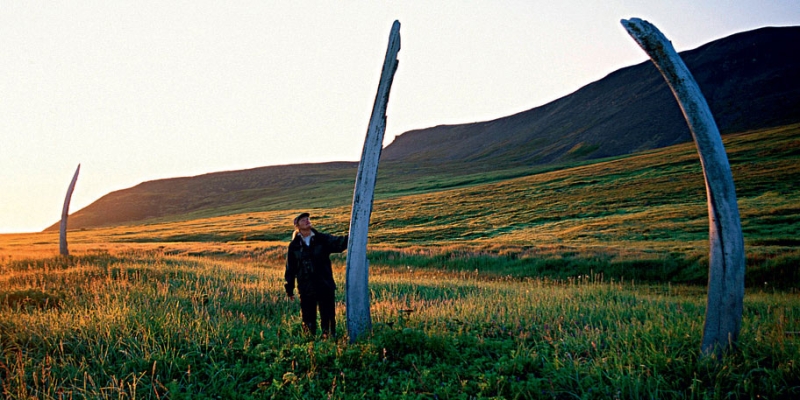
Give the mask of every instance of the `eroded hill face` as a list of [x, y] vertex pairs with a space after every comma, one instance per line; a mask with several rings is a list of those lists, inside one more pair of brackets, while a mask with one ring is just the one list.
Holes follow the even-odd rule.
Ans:
[[[376, 197], [383, 197], [439, 190], [534, 173], [549, 166], [628, 154], [690, 141], [690, 133], [674, 98], [655, 67], [648, 62], [616, 71], [572, 94], [537, 108], [497, 120], [461, 125], [441, 126], [404, 133], [383, 150]], [[131, 188], [111, 193], [69, 217], [69, 229], [122, 225], [145, 221], [201, 218], [254, 211], [304, 209], [346, 205], [350, 203], [358, 163], [333, 163], [276, 166], [146, 182]], [[762, 29], [733, 35], [681, 54], [704, 94], [723, 134], [800, 122], [800, 58], [796, 53], [796, 43], [800, 42], [800, 27]], [[57, 229], [56, 223], [47, 230]]]

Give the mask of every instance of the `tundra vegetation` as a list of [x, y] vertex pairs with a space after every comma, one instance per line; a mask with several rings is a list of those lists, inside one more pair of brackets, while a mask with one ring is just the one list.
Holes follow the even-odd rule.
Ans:
[[[224, 217], [150, 221], [146, 224], [70, 231], [72, 257], [59, 257], [57, 232], [0, 235], [0, 386], [4, 398], [530, 398], [795, 398], [800, 395], [800, 300], [798, 293], [800, 203], [800, 124], [724, 136], [739, 201], [746, 252], [746, 289], [738, 351], [720, 360], [700, 356], [709, 249], [704, 182], [693, 143], [546, 171], [532, 169], [508, 180], [492, 174], [454, 182], [446, 174], [430, 176], [429, 191], [375, 200], [368, 250], [373, 331], [360, 341], [312, 339], [302, 334], [298, 304], [286, 301], [282, 286], [283, 262], [295, 210], [249, 211]], [[316, 225], [331, 233], [347, 232], [349, 205], [313, 210]], [[337, 281], [344, 281], [345, 255], [333, 257]], [[344, 291], [340, 290], [338, 318], [344, 318]]]

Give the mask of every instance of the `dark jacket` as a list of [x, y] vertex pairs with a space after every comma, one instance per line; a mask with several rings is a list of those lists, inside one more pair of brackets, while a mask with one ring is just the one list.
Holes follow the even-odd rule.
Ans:
[[295, 279], [297, 280], [297, 287], [300, 294], [312, 294], [327, 290], [334, 291], [336, 287], [332, 273], [330, 254], [344, 252], [347, 248], [348, 236], [337, 236], [321, 233], [312, 228], [314, 234], [310, 242], [310, 246], [306, 246], [300, 234], [296, 234], [289, 245], [286, 258], [285, 285], [286, 292], [290, 296], [294, 295]]

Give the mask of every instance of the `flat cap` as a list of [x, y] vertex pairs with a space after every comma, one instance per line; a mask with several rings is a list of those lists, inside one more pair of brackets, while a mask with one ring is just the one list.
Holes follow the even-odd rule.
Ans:
[[303, 212], [294, 218], [294, 225], [297, 225], [299, 220], [306, 217], [308, 217], [311, 215], [307, 212]]

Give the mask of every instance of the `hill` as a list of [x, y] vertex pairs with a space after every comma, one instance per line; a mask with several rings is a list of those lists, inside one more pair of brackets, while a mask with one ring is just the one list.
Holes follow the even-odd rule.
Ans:
[[[550, 170], [569, 163], [594, 160], [668, 146], [691, 140], [688, 129], [675, 101], [655, 67], [647, 62], [619, 70], [563, 98], [525, 112], [487, 122], [437, 127], [405, 133], [384, 149], [376, 197], [380, 199], [495, 181]], [[357, 163], [331, 163], [276, 166], [146, 182], [131, 188], [111, 193], [69, 217], [70, 229], [199, 218], [257, 211], [338, 206], [350, 203]], [[800, 39], [800, 27], [762, 29], [733, 35], [681, 54], [700, 85], [723, 134], [800, 122], [800, 60], [792, 48]], [[294, 193], [305, 192], [303, 204], [298, 204]], [[59, 229], [57, 222], [46, 230]]]
[[[460, 125], [441, 126], [409, 132], [399, 136], [383, 153], [383, 159], [410, 161], [427, 165], [452, 162], [466, 163], [475, 166], [502, 163], [506, 165], [530, 165], [592, 159], [627, 154], [689, 141], [691, 136], [677, 103], [663, 78], [651, 62], [647, 62], [621, 69], [564, 97], [537, 108], [491, 121]], [[733, 35], [680, 54], [694, 76], [705, 96], [722, 134], [788, 124], [800, 121], [800, 58], [794, 48], [800, 39], [800, 27], [766, 28]]]
[[[615, 159], [605, 160], [499, 181], [488, 181], [464, 187], [380, 199], [376, 200], [370, 226], [370, 260], [373, 265], [415, 266], [468, 271], [488, 269], [505, 276], [564, 278], [581, 274], [603, 273], [608, 277], [642, 280], [704, 283], [707, 279], [708, 223], [705, 189], [699, 159], [693, 143], [685, 143]], [[795, 236], [800, 226], [800, 189], [796, 178], [800, 173], [800, 123], [788, 126], [727, 135], [723, 138], [729, 157], [736, 187], [746, 245], [748, 285], [795, 286], [800, 275], [800, 240]], [[70, 248], [92, 252], [115, 246], [156, 249], [172, 254], [209, 255], [239, 254], [248, 257], [270, 253], [279, 266], [291, 233], [290, 221], [297, 211], [292, 208], [174, 221], [71, 231]], [[346, 234], [349, 222], [349, 203], [337, 206], [309, 209], [317, 226], [328, 233]], [[45, 252], [57, 250], [58, 236], [56, 232], [14, 237], [0, 235], [0, 249], [10, 252], [20, 243], [33, 243]]]

